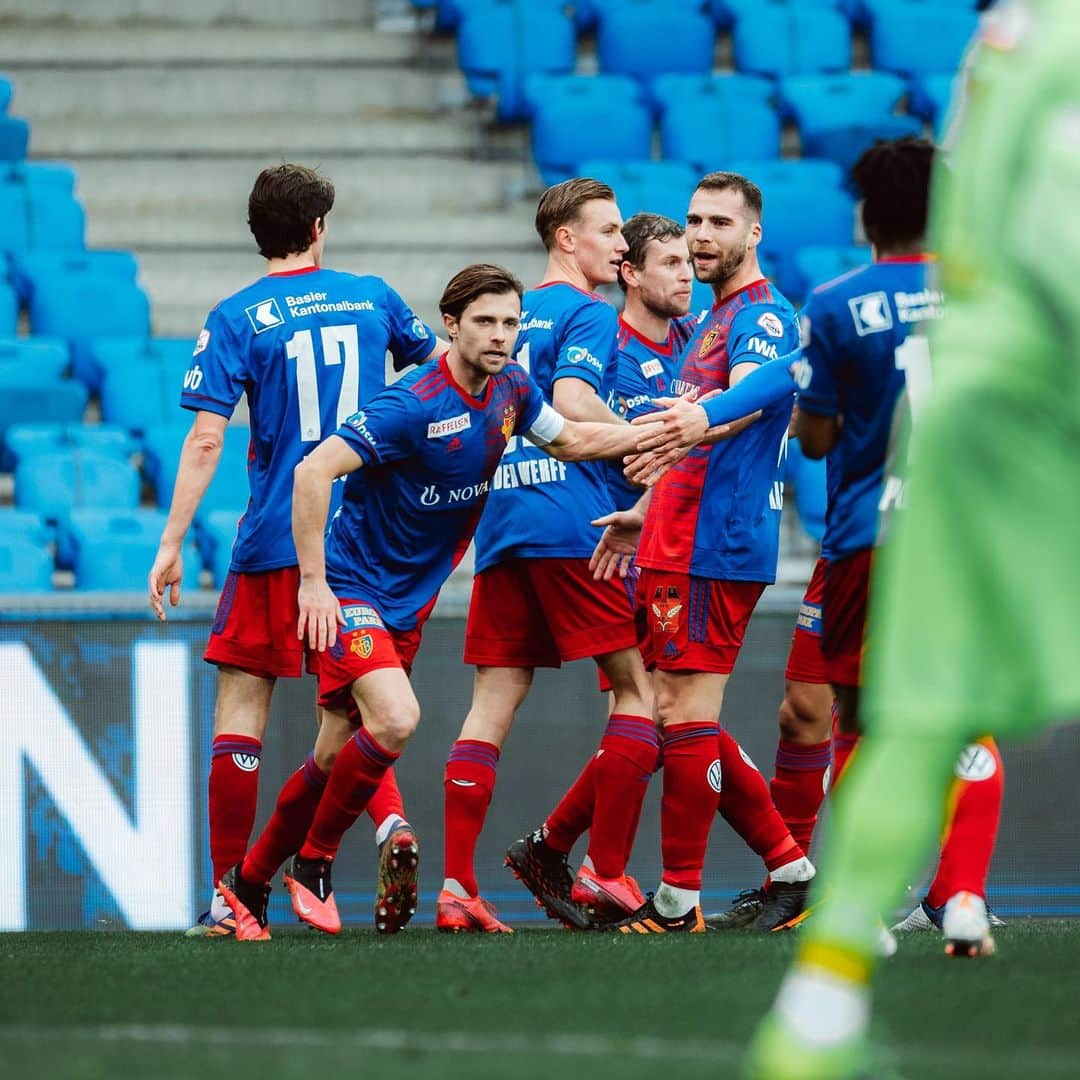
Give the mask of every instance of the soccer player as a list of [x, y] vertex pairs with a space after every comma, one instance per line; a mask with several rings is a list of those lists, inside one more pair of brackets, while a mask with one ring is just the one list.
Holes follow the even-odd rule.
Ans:
[[[594, 582], [588, 562], [600, 531], [590, 522], [614, 510], [605, 462], [548, 463], [537, 449], [516, 438], [509, 445], [476, 536], [476, 570], [466, 631], [465, 661], [476, 666], [471, 707], [449, 756], [445, 776], [445, 875], [439, 909], [451, 912], [478, 896], [473, 856], [495, 783], [497, 761], [516, 712], [527, 695], [535, 667], [559, 667], [562, 662], [594, 656], [615, 697], [599, 752], [542, 828], [510, 847], [506, 861], [552, 916], [584, 929], [589, 920], [570, 900], [574, 881], [566, 860], [573, 842], [591, 820], [591, 859], [577, 876], [594, 894], [624, 909], [636, 907], [641, 893], [625, 872], [627, 850], [658, 748], [649, 684], [637, 646], [632, 600], [622, 582]], [[549, 256], [543, 281], [525, 294], [516, 358], [533, 376], [548, 402], [569, 419], [626, 426], [614, 411], [618, 322], [614, 308], [592, 290], [615, 280], [628, 250], [613, 190], [593, 179], [577, 178], [547, 189], [537, 205], [536, 228]]]
[[[341, 926], [331, 885], [331, 865], [345, 831], [361, 812], [413, 733], [420, 711], [406, 674], [419, 642], [421, 620], [471, 539], [509, 439], [524, 435], [560, 461], [622, 456], [634, 450], [638, 434], [631, 426], [567, 421], [552, 408], [520, 365], [508, 363], [520, 325], [522, 287], [514, 276], [500, 267], [482, 264], [465, 268], [449, 283], [439, 304], [452, 345], [435, 366], [412, 372], [350, 417], [294, 470], [293, 529], [300, 569], [298, 632], [318, 655], [319, 703], [340, 725], [358, 712], [364, 723], [339, 753], [307, 838], [290, 863], [285, 879], [299, 917], [320, 929], [336, 933]], [[220, 887], [237, 914], [237, 939], [267, 939], [266, 903], [273, 866], [256, 876], [250, 857], [225, 875]], [[443, 911], [440, 929], [469, 929], [477, 920], [489, 931], [506, 931], [483, 899], [461, 897], [454, 912]], [[342, 506], [324, 543], [323, 528], [334, 480], [347, 476]]]
[[[661, 815], [663, 878], [655, 896], [619, 926], [627, 934], [705, 930], [699, 903], [702, 866], [710, 827], [725, 787], [738, 786], [755, 810], [741, 821], [740, 833], [757, 823], [773, 835], [754, 834], [755, 850], [761, 850], [771, 874], [769, 897], [755, 924], [760, 930], [784, 926], [801, 911], [813, 868], [772, 805], [763, 779], [718, 721], [724, 690], [751, 614], [765, 586], [775, 580], [782, 492], [780, 479], [792, 401], [791, 395], [733, 423], [723, 439], [691, 449], [651, 491], [637, 548], [638, 602], [648, 618], [647, 660], [653, 671], [656, 716], [663, 729], [664, 790]], [[692, 198], [687, 217], [687, 236], [697, 278], [711, 284], [717, 301], [685, 349], [673, 393], [706, 395], [735, 385], [764, 360], [787, 354], [796, 347], [798, 332], [792, 307], [762, 277], [756, 253], [762, 234], [760, 189], [739, 174], [715, 173], [704, 176]], [[613, 517], [604, 538], [633, 535], [633, 513]]]
[[[1032, 0], [988, 17], [973, 68], [972, 89], [949, 168], [935, 173], [932, 234], [938, 247], [948, 312], [930, 327], [929, 348], [934, 360], [934, 389], [915, 416], [905, 506], [876, 565], [864, 710], [866, 732], [837, 805], [826, 853], [830, 893], [805, 931], [793, 966], [752, 1048], [750, 1073], [769, 1080], [842, 1080], [866, 1073], [875, 919], [895, 902], [932, 843], [957, 754], [965, 743], [986, 727], [1004, 735], [1030, 734], [1080, 708], [1080, 673], [1075, 662], [1075, 611], [1080, 598], [1075, 552], [1080, 516], [1076, 500], [1061, 495], [1076, 490], [1080, 414], [1072, 389], [1080, 347], [1080, 313], [1073, 272], [1080, 256], [1080, 231], [1074, 211], [1080, 166], [1077, 150], [1080, 34], [1073, 4], [1060, 0]], [[945, 936], [978, 952], [990, 933], [983, 899], [963, 891], [946, 903]]]
[[[307, 167], [285, 163], [261, 171], [249, 196], [249, 226], [266, 263], [266, 275], [215, 306], [196, 342], [180, 403], [196, 414], [182, 451], [171, 507], [149, 579], [150, 603], [160, 620], [165, 618], [164, 595], [174, 607], [180, 599], [183, 541], [219, 461], [225, 427], [242, 395], [248, 394], [251, 440], [248, 472], [252, 498], [242, 519], [204, 659], [219, 667], [209, 791], [209, 830], [214, 883], [243, 856], [255, 818], [259, 761], [275, 680], [302, 675], [303, 645], [295, 638], [297, 559], [289, 529], [292, 471], [305, 454], [385, 383], [385, 355], [388, 349], [399, 367], [420, 363], [437, 352], [437, 338], [383, 280], [327, 270], [321, 266], [334, 189], [329, 180]], [[376, 919], [380, 929], [395, 930], [408, 918], [404, 910], [377, 914], [388, 898], [415, 889], [415, 866], [397, 867], [395, 861], [415, 863], [416, 838], [406, 821], [396, 782], [390, 773], [371, 808], [381, 852]], [[283, 792], [297, 844], [302, 839], [338, 749], [349, 738], [350, 729], [324, 717], [314, 751]], [[218, 892], [192, 934], [232, 934], [236, 921]]]

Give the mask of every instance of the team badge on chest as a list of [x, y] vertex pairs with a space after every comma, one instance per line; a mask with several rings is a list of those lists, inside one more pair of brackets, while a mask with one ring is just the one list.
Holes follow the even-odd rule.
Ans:
[[698, 358], [704, 358], [716, 343], [720, 337], [720, 329], [710, 329], [704, 336], [698, 351]]
[[508, 404], [504, 407], [501, 428], [501, 432], [505, 440], [509, 440], [512, 437], [516, 420], [516, 411], [513, 405]]

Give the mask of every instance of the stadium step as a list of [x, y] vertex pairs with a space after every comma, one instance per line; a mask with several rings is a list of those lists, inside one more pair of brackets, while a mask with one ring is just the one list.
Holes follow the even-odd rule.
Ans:
[[[77, 5], [78, 21], [104, 24], [155, 21], [191, 25], [238, 21], [253, 23], [310, 27], [327, 24], [371, 25], [377, 4], [376, 0], [288, 0], [184, 0], [183, 4], [171, 0], [95, 0]], [[0, 20], [30, 21], [36, 23], [62, 20], [66, 23], [71, 20], [74, 6], [70, 0], [34, 0], [32, 5], [23, 0], [0, 0]]]

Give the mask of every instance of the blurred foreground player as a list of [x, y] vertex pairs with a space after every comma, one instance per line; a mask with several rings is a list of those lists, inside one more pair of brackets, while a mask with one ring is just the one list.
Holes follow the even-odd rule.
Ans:
[[[334, 185], [310, 168], [289, 164], [268, 168], [257, 177], [249, 198], [249, 225], [267, 265], [266, 276], [215, 306], [198, 338], [180, 402], [196, 416], [182, 451], [170, 512], [149, 578], [150, 603], [160, 619], [165, 619], [164, 594], [177, 605], [182, 575], [182, 544], [219, 461], [225, 428], [238, 402], [246, 392], [250, 408], [251, 440], [248, 471], [252, 499], [242, 519], [204, 659], [219, 667], [209, 791], [209, 833], [214, 882], [244, 854], [255, 817], [260, 753], [276, 678], [301, 676], [305, 651], [295, 635], [297, 562], [289, 526], [293, 469], [303, 456], [367, 397], [385, 385], [385, 353], [389, 350], [400, 368], [431, 357], [438, 340], [383, 280], [322, 269], [327, 220], [334, 201]], [[352, 731], [322, 717], [315, 750], [287, 787], [290, 819], [302, 839], [335, 756]], [[389, 865], [396, 848], [409, 849], [409, 861], [414, 861], [415, 837], [407, 824], [394, 777], [389, 774], [372, 810], [381, 846], [380, 893], [398, 868]], [[218, 893], [191, 934], [230, 934], [236, 923]], [[396, 929], [395, 919], [376, 916], [380, 929]]]
[[[1080, 674], [1075, 661], [1075, 614], [1080, 598], [1075, 556], [1080, 507], [1061, 493], [1076, 491], [1080, 411], [1075, 386], [1080, 353], [1080, 309], [1074, 281], [1080, 258], [1080, 220], [1075, 211], [1080, 178], [1080, 26], [1068, 0], [1007, 4], [985, 24], [951, 170], [938, 170], [932, 213], [950, 311], [929, 336], [935, 365], [933, 394], [914, 427], [912, 465], [906, 505], [877, 569], [864, 709], [866, 732], [836, 811], [826, 855], [830, 893], [807, 928], [792, 969], [751, 1050], [749, 1075], [764, 1080], [835, 1080], [873, 1073], [867, 1041], [876, 918], [893, 904], [931, 845], [955, 759], [964, 743], [985, 727], [1009, 735], [1028, 734], [1080, 708]], [[990, 932], [982, 899], [963, 892], [949, 901], [944, 916], [945, 936], [978, 945]]]
[[[361, 813], [419, 722], [419, 707], [406, 673], [418, 646], [422, 619], [469, 544], [509, 438], [521, 434], [565, 461], [628, 454], [634, 449], [638, 433], [627, 425], [568, 422], [550, 407], [521, 366], [508, 363], [519, 327], [521, 284], [498, 266], [476, 265], [464, 269], [448, 285], [439, 306], [453, 344], [435, 366], [412, 373], [370, 401], [296, 467], [292, 528], [300, 565], [298, 632], [319, 655], [320, 706], [340, 724], [358, 711], [364, 723], [339, 754], [308, 835], [285, 876], [298, 916], [317, 928], [336, 934], [341, 926], [331, 885], [331, 866], [345, 831]], [[221, 889], [237, 913], [237, 938], [245, 940], [269, 938], [265, 911], [272, 865], [256, 875], [250, 857], [223, 877]], [[453, 910], [440, 909], [440, 929], [468, 929], [478, 920], [489, 930], [506, 931], [482, 898], [453, 898]], [[335, 478], [348, 475], [342, 506], [324, 543], [323, 527]]]

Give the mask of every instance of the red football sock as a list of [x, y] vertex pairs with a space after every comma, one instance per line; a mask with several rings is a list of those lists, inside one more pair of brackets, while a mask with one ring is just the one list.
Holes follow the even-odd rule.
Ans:
[[367, 805], [366, 811], [377, 829], [382, 823], [392, 816], [396, 816], [405, 820], [406, 818], [402, 797], [397, 783], [394, 768], [387, 770]]
[[346, 831], [363, 812], [386, 772], [401, 755], [385, 750], [364, 728], [360, 728], [338, 754], [314, 819], [299, 853], [305, 859], [334, 858]]
[[752, 765], [737, 742], [728, 732], [721, 730], [719, 734], [719, 757], [721, 765], [721, 787], [717, 809], [751, 849], [761, 856], [769, 872], [804, 856], [804, 851], [794, 839], [772, 800], [768, 786], [758, 769]]
[[290, 776], [280, 792], [271, 818], [244, 860], [241, 870], [242, 877], [249, 882], [269, 882], [282, 863], [299, 848], [309, 830], [328, 779], [315, 763], [314, 754], [309, 754], [302, 767]]
[[675, 887], [700, 891], [702, 869], [712, 820], [716, 812], [720, 779], [717, 773], [719, 769], [718, 723], [691, 722], [666, 727], [663, 731], [663, 793], [661, 809], [662, 881]]
[[831, 776], [830, 789], [834, 789], [845, 769], [849, 760], [857, 745], [859, 738], [858, 733], [844, 733], [839, 730], [837, 715], [834, 710], [833, 724], [832, 749], [833, 762]]
[[474, 865], [475, 846], [482, 829], [495, 784], [499, 749], [489, 742], [475, 740], [457, 740], [451, 750], [444, 773], [444, 877], [456, 880], [472, 897], [478, 894]]
[[826, 775], [831, 762], [831, 740], [809, 745], [800, 744], [781, 739], [777, 748], [774, 777], [770, 784], [770, 793], [773, 802], [795, 840], [804, 851], [809, 850], [820, 806], [825, 796]]
[[578, 839], [589, 827], [592, 820], [595, 802], [595, 784], [598, 755], [594, 754], [589, 760], [577, 779], [545, 821], [544, 825], [546, 845], [557, 851], [568, 853]]
[[588, 852], [596, 874], [602, 878], [616, 878], [625, 873], [629, 853], [631, 849], [648, 783], [656, 766], [659, 750], [659, 733], [651, 718], [621, 714], [612, 714], [600, 743], [600, 752], [594, 756], [595, 798]]
[[985, 898], [985, 884], [997, 837], [1004, 789], [1004, 766], [994, 739], [978, 740], [979, 749], [973, 753], [966, 748], [957, 766], [957, 776], [950, 799], [953, 809], [942, 849], [938, 870], [927, 896], [927, 904], [938, 908], [959, 891], [969, 891]]
[[236, 734], [220, 734], [213, 739], [211, 765], [208, 788], [208, 813], [213, 879], [215, 886], [225, 872], [244, 858], [256, 814], [261, 740], [249, 736]]

